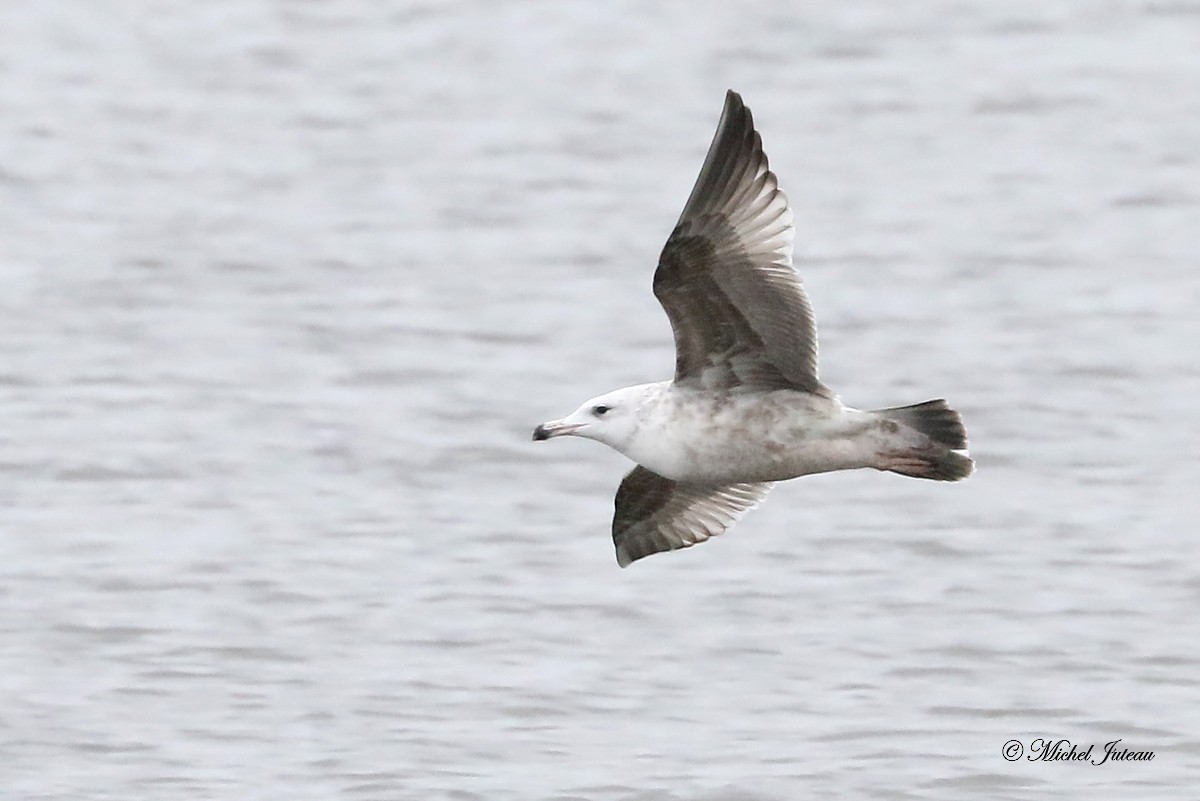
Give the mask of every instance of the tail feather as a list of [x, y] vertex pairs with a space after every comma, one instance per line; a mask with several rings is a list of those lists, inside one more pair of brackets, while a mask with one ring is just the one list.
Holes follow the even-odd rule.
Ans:
[[958, 481], [970, 475], [974, 469], [974, 461], [966, 454], [954, 452], [965, 450], [968, 444], [966, 431], [958, 412], [950, 408], [943, 398], [912, 405], [878, 410], [876, 414], [914, 430], [928, 438], [929, 444], [880, 454], [879, 468], [908, 476], [943, 481]]
[[935, 445], [928, 447], [886, 452], [879, 454], [878, 469], [885, 470], [912, 477], [943, 481], [956, 481], [964, 479], [974, 472], [974, 462], [969, 456]]
[[953, 450], [962, 450], [968, 448], [967, 435], [960, 414], [949, 407], [945, 399], [936, 399], [912, 405], [878, 410], [877, 414], [915, 429], [937, 443]]

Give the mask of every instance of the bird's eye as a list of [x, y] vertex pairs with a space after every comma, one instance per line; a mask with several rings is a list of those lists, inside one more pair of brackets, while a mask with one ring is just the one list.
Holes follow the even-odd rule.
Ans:
[[592, 411], [594, 415], [598, 416], [602, 416], [610, 410], [609, 406], [601, 404], [593, 407]]

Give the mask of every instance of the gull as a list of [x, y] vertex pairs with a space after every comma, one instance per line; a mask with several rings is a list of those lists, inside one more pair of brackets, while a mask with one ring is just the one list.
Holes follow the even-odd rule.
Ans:
[[730, 90], [714, 137], [694, 187], [661, 254], [653, 280], [653, 290], [671, 322], [676, 352], [674, 379], [617, 389], [586, 401], [568, 416], [536, 426], [534, 441], [569, 435], [600, 441], [637, 463], [616, 491], [612, 535], [620, 567], [652, 554], [691, 546], [720, 534], [763, 499], [773, 483], [815, 473], [864, 468], [941, 481], [959, 481], [974, 472], [962, 419], [943, 399], [871, 411], [849, 408], [817, 378], [817, 335], [812, 310], [792, 263], [793, 214], [769, 164], [751, 114], [737, 93]]

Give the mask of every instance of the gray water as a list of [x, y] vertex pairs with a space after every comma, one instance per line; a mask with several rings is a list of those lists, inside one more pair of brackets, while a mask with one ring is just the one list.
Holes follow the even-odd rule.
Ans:
[[[1200, 768], [1200, 534], [1198, 530], [1200, 7], [1194, 1], [649, 4], [219, 2], [5, 3], [0, 23], [0, 798], [585, 800], [1195, 798]], [[618, 570], [608, 535], [613, 491], [629, 464], [590, 441], [528, 442], [532, 426], [610, 388], [670, 376], [670, 328], [649, 290], [654, 261], [697, 173], [728, 86], [743, 92], [797, 215], [797, 260], [821, 325], [822, 377], [851, 405], [873, 408], [945, 396], [966, 416], [978, 474], [953, 486], [863, 471], [791, 481], [723, 538]], [[1003, 744], [1042, 737], [1155, 751], [1153, 761], [1097, 765], [1003, 759]]]

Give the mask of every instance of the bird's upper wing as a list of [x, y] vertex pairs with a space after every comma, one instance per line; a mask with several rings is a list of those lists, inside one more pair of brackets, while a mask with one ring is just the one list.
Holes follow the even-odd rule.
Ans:
[[638, 465], [623, 480], [616, 494], [613, 534], [617, 560], [622, 568], [636, 560], [658, 552], [688, 547], [721, 533], [743, 514], [758, 504], [772, 487], [771, 483], [747, 483], [716, 487], [676, 483]]
[[817, 345], [813, 313], [792, 265], [793, 217], [786, 198], [770, 169], [750, 113], [737, 93], [729, 90], [719, 125], [696, 183], [679, 220], [663, 249], [652, 285], [671, 322], [676, 346], [675, 382], [710, 389], [748, 388], [765, 390], [783, 388], [828, 394], [816, 375]]

